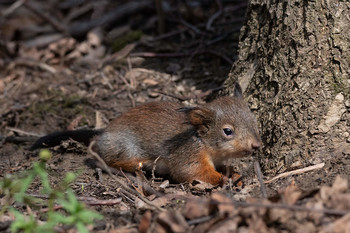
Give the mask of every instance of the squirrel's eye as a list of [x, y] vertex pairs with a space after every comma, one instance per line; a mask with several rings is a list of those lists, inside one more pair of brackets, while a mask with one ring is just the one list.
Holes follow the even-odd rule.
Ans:
[[232, 136], [233, 134], [233, 130], [229, 128], [224, 128], [223, 131], [226, 136]]

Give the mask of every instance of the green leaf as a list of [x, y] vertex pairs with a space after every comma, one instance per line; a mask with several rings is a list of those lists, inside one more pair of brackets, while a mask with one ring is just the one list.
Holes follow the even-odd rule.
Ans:
[[46, 171], [45, 167], [45, 163], [41, 162], [37, 162], [36, 164], [35, 162], [33, 168], [36, 173], [41, 179], [41, 180], [43, 187], [43, 193], [48, 194], [50, 194], [52, 191], [49, 180], [47, 171]]
[[88, 229], [87, 229], [83, 223], [79, 222], [76, 224], [77, 229], [79, 233], [89, 233]]

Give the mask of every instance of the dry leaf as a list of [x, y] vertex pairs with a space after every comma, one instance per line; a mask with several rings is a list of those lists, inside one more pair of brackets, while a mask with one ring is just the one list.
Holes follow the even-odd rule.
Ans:
[[217, 209], [219, 214], [222, 215], [226, 215], [231, 216], [237, 214], [238, 211], [233, 204], [233, 202], [229, 197], [224, 194], [216, 192], [211, 195], [211, 200], [215, 203], [217, 203], [216, 206]]
[[163, 207], [167, 205], [168, 203], [169, 205], [169, 203], [172, 198], [173, 197], [170, 197], [166, 195], [165, 195], [163, 196], [162, 196], [153, 200], [152, 203], [157, 206], [159, 207]]
[[241, 218], [239, 217], [233, 217], [235, 218], [231, 218], [221, 221], [220, 221], [213, 225], [207, 228], [210, 230], [207, 232], [214, 233], [232, 232], [237, 232], [239, 223], [241, 222]]
[[67, 130], [74, 130], [79, 124], [79, 123], [83, 117], [82, 115], [79, 115], [75, 117], [71, 122], [67, 128]]
[[294, 205], [299, 198], [300, 198], [301, 194], [298, 187], [296, 185], [294, 179], [289, 186], [285, 189], [282, 195], [283, 199], [284, 202], [289, 205]]
[[90, 46], [95, 47], [95, 48], [101, 46], [103, 38], [103, 34], [101, 28], [96, 28], [87, 33], [87, 42], [88, 42]]
[[189, 227], [185, 219], [178, 210], [170, 210], [165, 212], [161, 212], [156, 220], [157, 225], [156, 226], [156, 232], [170, 232], [168, 233], [177, 232], [186, 232], [186, 231]]
[[110, 233], [138, 233], [138, 230], [136, 228], [124, 227], [120, 227], [122, 228], [113, 229], [108, 232]]
[[141, 233], [147, 233], [147, 232], [149, 228], [151, 223], [152, 215], [150, 211], [146, 211], [143, 215], [141, 219], [138, 227], [138, 231]]
[[324, 228], [320, 233], [350, 233], [350, 214], [348, 214], [346, 215], [332, 223], [331, 223]]
[[146, 85], [151, 86], [155, 86], [159, 84], [159, 82], [153, 79], [147, 78], [143, 80], [143, 83]]
[[323, 186], [320, 189], [319, 195], [321, 199], [323, 202], [328, 203], [333, 196], [340, 193], [344, 193], [348, 188], [347, 180], [344, 179], [339, 176], [337, 176], [332, 186], [333, 187]]
[[184, 212], [184, 214], [186, 218], [191, 220], [194, 219], [209, 215], [209, 202], [203, 199], [197, 198], [195, 199], [189, 200], [186, 204]]
[[301, 224], [299, 223], [296, 230], [297, 233], [313, 233], [317, 232], [317, 228], [316, 228], [315, 224], [314, 224], [310, 222], [308, 222]]
[[168, 187], [169, 185], [169, 180], [166, 180], [162, 182], [159, 186], [160, 188], [164, 189]]
[[328, 207], [340, 210], [350, 210], [350, 193], [342, 194], [342, 193], [340, 194], [336, 194], [332, 196], [327, 204]]
[[193, 181], [190, 185], [191, 189], [198, 190], [196, 191], [201, 191], [212, 190], [215, 186], [211, 185], [213, 184], [208, 183], [198, 180], [193, 180]]
[[5, 89], [5, 84], [3, 80], [0, 80], [0, 94], [4, 94], [3, 93]]
[[249, 231], [247, 232], [262, 233], [270, 233], [277, 232], [272, 229], [273, 228], [268, 228], [265, 223], [261, 217], [257, 217], [257, 215], [253, 215], [253, 218], [246, 219], [249, 227]]

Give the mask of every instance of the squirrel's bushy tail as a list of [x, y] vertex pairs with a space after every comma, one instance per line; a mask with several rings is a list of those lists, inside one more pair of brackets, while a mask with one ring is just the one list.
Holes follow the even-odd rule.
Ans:
[[34, 150], [40, 148], [47, 148], [52, 147], [58, 145], [63, 141], [70, 139], [80, 142], [88, 146], [90, 142], [93, 137], [102, 133], [103, 129], [99, 130], [89, 129], [81, 129], [83, 130], [62, 131], [49, 134], [40, 138], [31, 146], [30, 150]]

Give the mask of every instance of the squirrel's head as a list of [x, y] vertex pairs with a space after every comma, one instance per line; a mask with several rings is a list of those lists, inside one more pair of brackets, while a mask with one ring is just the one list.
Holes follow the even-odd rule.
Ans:
[[187, 112], [190, 122], [197, 130], [198, 135], [206, 146], [213, 151], [213, 160], [219, 160], [218, 161], [232, 157], [239, 157], [246, 156], [251, 154], [260, 147], [262, 143], [259, 135], [256, 118], [250, 110], [243, 98], [241, 89], [238, 83], [236, 84], [233, 97], [228, 96], [220, 97], [202, 107], [189, 108]]

